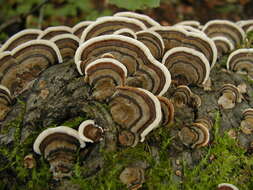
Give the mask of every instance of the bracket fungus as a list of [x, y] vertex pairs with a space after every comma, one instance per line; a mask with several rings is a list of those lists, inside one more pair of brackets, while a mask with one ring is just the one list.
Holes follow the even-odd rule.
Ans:
[[210, 66], [207, 59], [206, 58], [202, 53], [190, 48], [184, 47], [178, 47], [174, 48], [170, 49], [172, 50], [167, 51], [163, 58], [162, 63], [167, 67], [171, 74], [172, 80], [173, 80], [178, 84], [191, 85], [189, 84], [196, 85], [204, 84], [208, 79], [210, 71]]
[[167, 98], [165, 97], [159, 96], [157, 97], [160, 102], [162, 111], [162, 120], [161, 124], [164, 126], [166, 126], [172, 124], [174, 120], [174, 106], [172, 102]]
[[227, 109], [232, 109], [235, 105], [236, 103], [240, 103], [241, 101], [241, 95], [239, 90], [235, 85], [231, 84], [224, 84], [221, 89], [220, 88], [218, 92], [219, 94], [218, 105], [222, 106], [222, 108]]
[[17, 33], [7, 40], [0, 49], [0, 52], [6, 51], [10, 51], [21, 44], [22, 44], [31, 40], [37, 39], [38, 37], [42, 32], [41, 30], [37, 29], [26, 29]]
[[250, 20], [241, 20], [235, 23], [240, 27], [246, 32], [248, 28], [251, 28], [249, 27], [253, 26], [253, 19], [248, 19]]
[[112, 97], [109, 103], [110, 111], [113, 119], [116, 123], [120, 125], [121, 131], [119, 135], [119, 140], [120, 144], [128, 146], [135, 146], [138, 142], [136, 138], [140, 138], [140, 142], [143, 142], [145, 140], [145, 136], [159, 125], [161, 121], [162, 117], [161, 105], [157, 97], [150, 92], [146, 90], [138, 88], [130, 87], [124, 86], [126, 87], [117, 87], [116, 91]]
[[119, 17], [124, 17], [136, 19], [144, 23], [147, 28], [149, 28], [155, 26], [160, 26], [160, 24], [150, 17], [146, 15], [133, 12], [120, 12], [113, 15]]
[[200, 27], [200, 22], [199, 21], [191, 20], [185, 20], [187, 21], [182, 21], [176, 24], [177, 25], [181, 25], [190, 26], [197, 29]]
[[34, 151], [38, 154], [42, 154], [46, 160], [50, 163], [50, 170], [53, 174], [54, 179], [59, 180], [62, 178], [71, 176], [73, 167], [75, 162], [76, 153], [79, 147], [83, 148], [85, 145], [83, 141], [81, 141], [77, 131], [71, 128], [64, 126], [60, 126], [53, 128], [49, 128], [40, 133], [36, 139], [33, 145]]
[[134, 31], [128, 28], [121, 28], [123, 29], [116, 30], [113, 34], [117, 35], [121, 35], [129, 37], [135, 39], [137, 39], [137, 37]]
[[9, 90], [9, 89], [2, 85], [0, 85], [0, 121], [4, 120], [10, 110], [10, 106], [12, 105], [13, 101], [13, 99], [10, 91]]
[[96, 125], [94, 120], [87, 120], [83, 122], [79, 125], [78, 132], [81, 140], [83, 140], [85, 142], [91, 143], [98, 142], [102, 140], [104, 131], [100, 126]]
[[162, 57], [164, 54], [164, 43], [161, 36], [157, 33], [158, 32], [148, 30], [144, 30], [136, 33], [137, 39], [137, 40], [141, 42], [148, 47], [148, 48], [153, 56], [158, 60], [162, 59]]
[[47, 28], [43, 31], [42, 32], [38, 37], [38, 39], [42, 39], [49, 40], [54, 37], [61, 34], [67, 34], [65, 33], [69, 34], [67, 33], [71, 34], [72, 33], [72, 29], [70, 27], [64, 26], [56, 26], [52, 27], [49, 27]]
[[74, 26], [72, 28], [72, 33], [80, 39], [83, 32], [89, 25], [93, 23], [93, 21], [84, 21], [80, 22]]
[[204, 119], [196, 121], [190, 126], [186, 126], [182, 128], [178, 135], [182, 143], [186, 146], [192, 148], [198, 148], [202, 147], [207, 146], [209, 142], [210, 136], [209, 130], [211, 126], [210, 127], [210, 122], [209, 122]]
[[87, 27], [83, 32], [81, 37], [80, 44], [81, 44], [86, 41], [97, 36], [109, 34], [111, 34], [117, 30], [124, 28], [128, 28], [136, 32], [142, 30], [146, 29], [146, 27], [141, 21], [134, 19], [123, 17], [109, 16], [105, 16], [107, 17], [101, 17]]
[[219, 183], [217, 190], [239, 190], [235, 185], [227, 183], [221, 183], [220, 185]]
[[126, 79], [127, 75], [127, 70], [126, 68], [123, 64], [116, 60], [111, 58], [101, 58], [101, 59], [94, 60], [96, 61], [90, 63], [85, 69], [85, 81], [91, 85], [92, 87], [92, 93], [91, 97], [97, 100], [103, 101], [112, 96], [115, 91], [117, 86], [124, 86], [125, 84]]
[[140, 87], [148, 90], [157, 95], [163, 95], [168, 89], [170, 85], [171, 80], [170, 73], [166, 67], [155, 59], [152, 55], [147, 47], [142, 43], [137, 40], [125, 36], [117, 35], [104, 35], [89, 40], [82, 44], [77, 50], [75, 56], [75, 61], [78, 71], [82, 75], [87, 65], [92, 61], [108, 53], [124, 65], [127, 69], [128, 76], [136, 77], [133, 75], [136, 75], [148, 78], [152, 82], [146, 86], [144, 81]]
[[253, 57], [253, 48], [249, 48], [251, 49], [239, 49], [230, 54], [228, 58], [227, 63], [226, 65], [228, 70], [242, 74], [247, 74], [251, 77], [253, 78], [253, 63], [252, 65]]
[[219, 36], [222, 36], [226, 38], [231, 42], [233, 43], [234, 47], [237, 47], [245, 38], [245, 33], [242, 28], [237, 25], [233, 22], [226, 20], [213, 20], [208, 22], [204, 25], [204, 26], [202, 30], [205, 33], [211, 38]]
[[58, 47], [61, 54], [63, 60], [72, 59], [74, 56], [76, 51], [79, 46], [79, 38], [72, 34], [60, 34], [50, 39], [50, 41], [54, 42], [57, 46]]
[[219, 59], [222, 55], [223, 55], [232, 51], [235, 49], [234, 44], [225, 37], [221, 36], [216, 36], [218, 37], [213, 37], [212, 40], [213, 40], [215, 44], [217, 49]]
[[192, 92], [188, 86], [184, 85], [179, 85], [175, 90], [172, 96], [172, 101], [175, 106], [181, 108], [179, 107], [187, 106], [185, 105], [192, 107], [200, 107], [201, 105], [201, 98], [197, 95], [193, 93]]
[[243, 116], [240, 126], [242, 129], [242, 130], [246, 129], [248, 131], [252, 132], [253, 130], [253, 109], [251, 108], [247, 108], [249, 109], [245, 109], [242, 114], [242, 118]]

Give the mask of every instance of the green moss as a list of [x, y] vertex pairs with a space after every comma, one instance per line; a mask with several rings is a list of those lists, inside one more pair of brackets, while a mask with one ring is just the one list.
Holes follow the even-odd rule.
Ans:
[[62, 124], [60, 125], [65, 126], [67, 126], [73, 128], [78, 128], [78, 127], [83, 121], [87, 120], [87, 117], [83, 117], [79, 116], [79, 117], [72, 118], [66, 121]]

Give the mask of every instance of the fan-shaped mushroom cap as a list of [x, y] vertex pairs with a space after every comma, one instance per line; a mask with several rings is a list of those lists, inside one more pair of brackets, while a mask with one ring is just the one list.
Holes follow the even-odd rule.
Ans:
[[190, 32], [185, 29], [181, 26], [165, 27], [160, 27], [162, 26], [158, 27], [152, 27], [151, 30], [155, 31], [160, 34], [163, 39], [165, 47], [165, 52], [172, 49], [172, 48], [179, 47], [185, 47], [192, 48], [198, 51], [203, 53], [209, 62], [212, 68], [216, 62], [217, 58], [217, 50], [215, 45], [213, 41], [208, 37], [204, 34], [200, 32]]
[[137, 40], [141, 42], [147, 46], [151, 53], [157, 60], [161, 59], [164, 53], [164, 45], [162, 37], [156, 32], [154, 31], [147, 30], [143, 30], [136, 33], [137, 39]]
[[153, 81], [152, 86], [155, 86], [151, 90], [153, 93], [161, 95], [165, 93], [169, 87], [171, 82], [170, 75], [168, 69], [154, 58], [147, 47], [142, 43], [134, 39], [127, 37], [119, 35], [107, 35], [103, 36], [99, 36], [89, 40], [80, 46], [77, 50], [75, 56], [75, 61], [78, 70], [80, 74], [83, 74], [83, 71], [88, 64], [93, 60], [100, 56], [102, 56], [106, 53], [109, 53], [116, 59], [126, 66], [129, 77], [135, 74], [137, 70], [143, 70], [149, 73], [145, 75], [149, 75]]
[[33, 149], [37, 154], [41, 154], [49, 161], [50, 165], [50, 169], [53, 173], [54, 179], [59, 179], [63, 177], [71, 176], [71, 171], [74, 165], [76, 152], [80, 146], [82, 149], [85, 145], [84, 142], [80, 140], [79, 136], [77, 131], [71, 128], [63, 126], [61, 126], [54, 128], [49, 128], [45, 130], [41, 133], [39, 135], [36, 139], [33, 145]]
[[38, 39], [43, 39], [48, 40], [56, 36], [57, 35], [69, 33], [70, 34], [72, 33], [72, 29], [70, 27], [64, 26], [55, 26], [53, 27], [49, 27], [47, 28], [43, 31], [42, 32], [39, 36]]
[[216, 190], [239, 190], [235, 185], [227, 183], [222, 183], [218, 185], [218, 189]]
[[212, 38], [214, 37], [221, 36], [225, 37], [233, 43], [235, 47], [239, 45], [245, 38], [245, 34], [241, 27], [240, 27], [233, 22], [226, 20], [214, 20], [207, 22], [202, 30], [203, 31], [210, 37]]
[[121, 35], [129, 37], [135, 39], [137, 39], [137, 37], [134, 31], [128, 28], [121, 28], [123, 29], [116, 30], [113, 34], [117, 35]]
[[214, 42], [216, 46], [218, 53], [218, 57], [220, 57], [224, 54], [231, 52], [235, 48], [233, 43], [230, 41], [225, 37], [221, 36], [216, 36], [218, 37], [213, 37], [212, 39]]
[[12, 50], [12, 56], [16, 61], [16, 62], [12, 60], [12, 64], [11, 64], [3, 70], [4, 76], [1, 81], [1, 84], [3, 84], [10, 89], [10, 90], [14, 95], [20, 93], [28, 83], [38, 76], [38, 75], [50, 65], [62, 62], [62, 58], [59, 50], [56, 45], [52, 42], [45, 40], [32, 40], [20, 45]]
[[93, 21], [83, 21], [81, 22], [80, 22], [73, 27], [72, 28], [72, 33], [78, 37], [80, 39], [83, 32], [92, 22], [93, 24]]
[[7, 40], [0, 49], [0, 52], [5, 51], [10, 51], [21, 44], [25, 43], [26, 42], [37, 38], [42, 32], [41, 30], [37, 29], [26, 29], [17, 33]]
[[76, 50], [79, 46], [79, 38], [72, 34], [60, 34], [50, 39], [50, 41], [54, 42], [56, 44], [60, 51], [61, 55], [64, 60], [69, 59], [74, 57]]
[[147, 28], [149, 28], [153, 26], [160, 26], [160, 24], [150, 17], [146, 15], [140, 14], [133, 12], [120, 12], [118, 13], [117, 13], [113, 16], [124, 17], [133, 18], [139, 20], [144, 23]]
[[128, 28], [136, 32], [137, 31], [143, 30], [147, 28], [145, 26], [142, 22], [135, 19], [128, 18], [122, 17], [110, 16], [112, 17], [108, 16], [106, 17], [102, 17], [98, 19], [93, 23], [88, 26], [83, 32], [80, 42], [81, 44], [86, 41], [97, 36], [108, 34], [111, 34], [117, 30], [124, 28]]
[[94, 120], [87, 120], [83, 122], [82, 122], [79, 127], [78, 131], [80, 139], [84, 141], [85, 142], [91, 142], [91, 143], [95, 142], [99, 142], [103, 137], [103, 129], [99, 126], [95, 124]]
[[243, 74], [247, 74], [247, 73], [251, 75], [253, 71], [253, 49], [238, 49], [229, 55], [227, 62], [227, 69], [233, 71], [233, 72], [237, 72]]
[[125, 66], [123, 64], [116, 60], [111, 58], [102, 58], [96, 60], [88, 65], [85, 70], [85, 80], [93, 87], [92, 91], [92, 97], [96, 99], [97, 100], [104, 100], [109, 97], [112, 96], [115, 91], [116, 86], [124, 86], [127, 75], [127, 70]]
[[199, 148], [205, 146], [209, 143], [210, 136], [208, 128], [204, 125], [200, 123], [193, 123], [191, 126], [187, 127], [183, 127], [181, 131], [179, 133], [179, 137], [183, 144], [184, 144], [189, 147], [194, 148]]
[[2, 85], [0, 85], [0, 104], [7, 106], [10, 106], [12, 103], [13, 99], [11, 93], [8, 88]]
[[183, 29], [187, 31], [188, 32], [200, 33], [201, 34], [206, 36], [206, 34], [199, 29], [195, 28], [191, 26], [183, 25], [175, 25], [175, 26]]
[[127, 167], [121, 172], [120, 177], [119, 176], [121, 182], [126, 185], [129, 189], [136, 190], [140, 188], [144, 182], [145, 180], [144, 169], [139, 167]]
[[150, 92], [146, 90], [138, 88], [128, 87], [117, 87], [117, 89], [110, 102], [109, 101], [110, 110], [113, 120], [118, 124], [119, 124], [122, 129], [126, 129], [137, 135], [141, 137], [140, 141], [143, 142], [147, 134], [159, 125], [162, 117], [161, 106], [159, 101], [156, 96], [155, 96]]
[[204, 84], [207, 80], [209, 76], [210, 71], [210, 67], [208, 61], [204, 55], [202, 53], [190, 48], [182, 47], [178, 47], [170, 50], [165, 53], [167, 54], [164, 55], [162, 63], [166, 66], [172, 75], [172, 80], [176, 80], [178, 84]]
[[213, 126], [214, 125], [212, 119], [208, 117], [203, 117], [196, 119], [195, 123], [199, 123], [203, 125], [210, 130]]
[[231, 84], [224, 84], [222, 88], [219, 90], [219, 94], [220, 96], [218, 100], [218, 104], [222, 106], [225, 109], [230, 109], [234, 107], [236, 103], [240, 103], [241, 101], [241, 95], [237, 87]]
[[187, 21], [182, 21], [176, 24], [177, 25], [181, 25], [190, 26], [194, 28], [197, 28], [198, 29], [200, 25], [200, 22], [199, 21], [191, 20], [185, 20]]
[[240, 125], [242, 129], [249, 129], [251, 132], [253, 129], [253, 109], [251, 108], [247, 108], [249, 109], [245, 109], [242, 114], [243, 117]]
[[245, 31], [247, 31], [248, 28], [252, 26], [253, 26], [253, 19], [248, 19], [250, 20], [242, 20], [235, 23]]
[[174, 119], [174, 107], [172, 103], [168, 98], [160, 96], [157, 97], [160, 102], [162, 110], [162, 125], [164, 126], [172, 123]]

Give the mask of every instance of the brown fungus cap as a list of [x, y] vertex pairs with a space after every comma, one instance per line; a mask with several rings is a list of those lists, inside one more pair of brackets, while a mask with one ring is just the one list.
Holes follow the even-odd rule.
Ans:
[[14, 49], [16, 47], [22, 44], [31, 40], [37, 39], [38, 37], [42, 32], [41, 30], [37, 29], [26, 29], [17, 33], [7, 40], [0, 49], [0, 52], [6, 51], [10, 51]]
[[219, 183], [217, 190], [239, 190], [235, 185], [228, 183], [221, 183], [220, 185]]
[[135, 19], [123, 17], [111, 16], [104, 16], [106, 17], [101, 17], [87, 27], [83, 32], [81, 38], [80, 43], [83, 43], [88, 40], [95, 37], [108, 34], [111, 34], [117, 30], [124, 28], [128, 28], [136, 32], [147, 28], [146, 27], [141, 21]]
[[147, 134], [159, 125], [162, 117], [161, 106], [159, 100], [150, 92], [146, 90], [138, 88], [130, 87], [118, 87], [115, 93], [112, 97], [109, 103], [110, 110], [113, 120], [118, 124], [119, 124], [122, 129], [127, 129], [141, 138], [140, 141], [143, 142]]
[[162, 125], [165, 126], [170, 124], [173, 123], [174, 119], [174, 107], [172, 103], [168, 98], [159, 96], [157, 97], [160, 102], [162, 110]]
[[52, 38], [58, 35], [63, 34], [70, 34], [72, 33], [72, 29], [70, 27], [64, 26], [56, 26], [52, 27], [49, 27], [44, 30], [38, 37], [38, 39], [50, 40]]
[[228, 53], [234, 50], [235, 46], [234, 48], [234, 44], [225, 37], [221, 36], [216, 36], [218, 37], [213, 37], [212, 40], [213, 40], [215, 44], [217, 49], [219, 59], [222, 55], [223, 55]]
[[234, 107], [236, 103], [240, 103], [241, 101], [241, 95], [238, 89], [235, 85], [231, 84], [224, 84], [222, 87], [218, 92], [220, 96], [218, 100], [218, 104], [224, 108], [225, 109], [230, 109]]
[[235, 23], [240, 27], [246, 32], [248, 29], [249, 28], [252, 26], [253, 26], [253, 19], [248, 19], [250, 20], [241, 20]]
[[91, 24], [94, 22], [92, 21], [83, 21], [76, 24], [76, 25], [72, 27], [72, 33], [80, 39], [84, 30]]
[[85, 79], [88, 84], [92, 86], [92, 93], [91, 97], [97, 100], [102, 101], [112, 96], [115, 91], [117, 86], [124, 86], [127, 75], [127, 70], [125, 66], [123, 64], [116, 60], [111, 58], [100, 58], [91, 63], [86, 67], [85, 72]]
[[132, 189], [135, 190], [139, 189], [142, 185], [143, 182], [144, 184], [145, 178], [144, 169], [139, 167], [126, 167], [121, 173], [119, 177], [121, 182], [126, 185], [127, 185], [128, 189]]
[[202, 53], [190, 48], [182, 47], [179, 47], [175, 48], [170, 49], [172, 50], [167, 51], [163, 58], [163, 59], [162, 63], [167, 67], [171, 74], [172, 80], [173, 80], [178, 84], [179, 84], [190, 85], [188, 84], [197, 85], [204, 84], [207, 80], [209, 76], [210, 72], [210, 67], [208, 61], [204, 55]]
[[116, 30], [113, 34], [117, 35], [121, 35], [129, 37], [135, 39], [137, 39], [137, 37], [134, 31], [128, 28], [121, 28], [123, 29]]
[[2, 85], [0, 85], [0, 121], [4, 120], [7, 115], [11, 109], [11, 106], [13, 102], [13, 98], [11, 94], [9, 89]]

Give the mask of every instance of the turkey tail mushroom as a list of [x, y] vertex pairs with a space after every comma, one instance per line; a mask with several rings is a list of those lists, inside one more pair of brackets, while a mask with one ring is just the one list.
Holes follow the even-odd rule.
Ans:
[[180, 84], [188, 85], [191, 84], [197, 85], [204, 84], [207, 80], [209, 76], [210, 70], [210, 66], [207, 59], [206, 58], [202, 53], [190, 48], [182, 47], [178, 47], [170, 50], [165, 53], [167, 54], [164, 55], [162, 63], [167, 67], [171, 74], [172, 79], [175, 83]]
[[92, 21], [84, 21], [80, 22], [73, 27], [72, 28], [72, 33], [80, 39], [84, 30], [91, 24], [94, 22]]
[[[18, 94], [25, 88], [28, 83], [37, 77], [40, 73], [51, 65], [63, 62], [62, 61], [62, 58], [59, 50], [56, 45], [52, 42], [45, 40], [32, 40], [20, 45], [11, 51], [12, 56], [16, 61], [13, 60], [11, 65], [8, 65], [8, 67], [4, 67], [3, 75], [1, 82], [3, 84], [10, 89], [10, 90], [14, 95]], [[2, 64], [5, 65], [5, 63]]]
[[116, 13], [114, 16], [120, 17], [124, 17], [136, 19], [144, 23], [147, 28], [149, 28], [155, 26], [160, 26], [160, 24], [150, 17], [146, 15], [141, 14], [133, 12], [118, 12], [120, 13]]
[[113, 34], [117, 35], [121, 35], [135, 39], [137, 39], [137, 37], [134, 31], [130, 29], [126, 28], [121, 28], [123, 29], [120, 29], [114, 32]]
[[182, 21], [176, 24], [177, 25], [183, 25], [192, 27], [198, 29], [200, 26], [200, 22], [198, 21], [192, 20], [188, 20], [186, 21]]
[[50, 170], [53, 174], [54, 179], [59, 180], [65, 177], [70, 177], [72, 174], [72, 170], [75, 163], [76, 157], [76, 153], [79, 147], [83, 148], [85, 146], [84, 142], [80, 140], [79, 136], [77, 131], [71, 128], [64, 126], [60, 126], [55, 128], [49, 128], [40, 133], [36, 139], [33, 145], [34, 151], [38, 154], [42, 154], [46, 160], [50, 163]]
[[50, 39], [50, 41], [54, 42], [56, 44], [60, 51], [61, 55], [64, 61], [65, 60], [72, 59], [74, 56], [76, 51], [79, 46], [79, 38], [72, 34], [60, 34]]
[[242, 74], [247, 74], [252, 77], [253, 77], [253, 48], [251, 49], [239, 49], [230, 54], [227, 61], [227, 69], [232, 71], [235, 72]]
[[10, 51], [14, 49], [16, 47], [22, 44], [31, 40], [37, 39], [38, 37], [42, 32], [41, 30], [37, 29], [26, 29], [17, 33], [7, 40], [0, 49], [0, 52], [6, 51]]
[[70, 34], [72, 33], [72, 29], [70, 27], [64, 26], [56, 26], [52, 27], [49, 27], [47, 28], [43, 31], [42, 32], [38, 37], [38, 39], [50, 40], [52, 38], [58, 35], [63, 34]]
[[109, 103], [110, 111], [113, 119], [116, 123], [120, 125], [121, 129], [122, 129], [119, 135], [119, 140], [120, 144], [127, 146], [135, 146], [140, 138], [140, 142], [143, 142], [145, 140], [145, 136], [155, 128], [158, 126], [161, 121], [162, 117], [161, 106], [159, 101], [156, 96], [155, 96], [150, 92], [146, 90], [138, 88], [128, 87], [118, 87], [115, 93], [112, 97]]
[[240, 103], [241, 101], [241, 95], [237, 87], [232, 84], [224, 84], [221, 89], [220, 88], [218, 92], [219, 94], [218, 105], [222, 106], [222, 108], [227, 109], [232, 109], [235, 105], [236, 103]]
[[245, 38], [245, 33], [242, 28], [237, 25], [233, 22], [226, 20], [213, 20], [206, 23], [202, 30], [204, 32], [211, 38], [219, 36], [222, 36], [226, 38], [233, 43], [234, 47], [236, 47], [240, 45], [243, 41]]
[[217, 190], [239, 190], [235, 185], [228, 183], [221, 183], [220, 185], [219, 183]]
[[249, 109], [245, 109], [242, 114], [242, 120], [240, 125], [241, 129], [248, 129], [248, 131], [253, 131], [253, 109], [251, 108], [247, 108]]
[[164, 126], [166, 126], [172, 124], [174, 119], [174, 107], [172, 103], [168, 98], [160, 96], [157, 97], [160, 102], [162, 111], [162, 120], [161, 124]]
[[93, 23], [88, 26], [83, 32], [81, 37], [80, 44], [90, 39], [98, 36], [107, 34], [111, 34], [117, 30], [124, 28], [128, 28], [136, 32], [142, 30], [146, 29], [146, 27], [142, 22], [135, 19], [128, 18], [122, 17], [110, 16], [106, 16], [108, 17], [102, 17], [98, 19]]
[[252, 26], [253, 26], [253, 19], [248, 19], [250, 20], [242, 20], [235, 23], [240, 27], [246, 32], [248, 29], [249, 28]]
[[212, 40], [213, 40], [215, 44], [217, 49], [219, 59], [222, 55], [223, 55], [230, 52], [234, 50], [235, 46], [234, 48], [234, 44], [225, 37], [221, 36], [216, 36], [218, 37], [213, 37]]
[[0, 85], [0, 121], [4, 120], [7, 115], [11, 109], [10, 106], [11, 106], [13, 102], [13, 98], [10, 91], [9, 90], [9, 89], [2, 85]]
[[103, 134], [104, 132], [102, 128], [100, 126], [96, 125], [94, 120], [87, 120], [83, 122], [82, 122], [79, 127], [78, 132], [81, 140], [83, 140], [84, 142], [95, 143], [93, 142], [98, 142], [103, 138]]
[[102, 101], [112, 96], [116, 89], [116, 86], [124, 86], [127, 75], [127, 70], [125, 66], [123, 64], [116, 60], [111, 58], [101, 58], [91, 63], [86, 67], [85, 72], [85, 79], [87, 83], [92, 86], [92, 95], [91, 97], [97, 100]]

